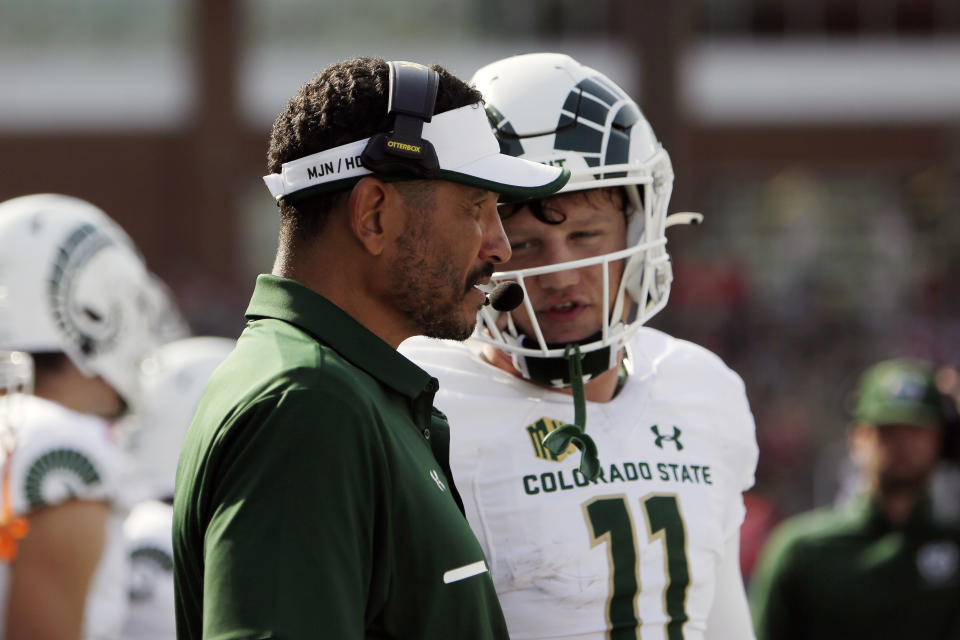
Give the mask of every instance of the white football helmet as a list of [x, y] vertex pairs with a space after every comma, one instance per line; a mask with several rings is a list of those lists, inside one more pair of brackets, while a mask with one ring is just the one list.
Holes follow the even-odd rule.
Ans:
[[[516, 281], [526, 290], [525, 278], [565, 270], [603, 264], [604, 282], [608, 281], [611, 263], [624, 260], [624, 273], [612, 305], [605, 287], [604, 304], [610, 311], [597, 335], [579, 346], [584, 356], [585, 378], [617, 365], [619, 350], [633, 334], [666, 305], [673, 274], [666, 248], [665, 228], [675, 222], [699, 222], [699, 214], [679, 215], [668, 222], [667, 211], [674, 175], [669, 157], [634, 101], [605, 75], [562, 54], [541, 53], [516, 56], [497, 61], [478, 70], [471, 80], [484, 96], [488, 114], [504, 153], [569, 169], [572, 177], [560, 193], [622, 185], [626, 193], [627, 236], [624, 250], [580, 260], [494, 274], [491, 282]], [[549, 363], [564, 356], [564, 345], [546, 344], [528, 296], [524, 300], [536, 336], [520, 336], [510, 316], [498, 326], [499, 314], [487, 306], [480, 309], [475, 337], [513, 355], [514, 366], [526, 377], [562, 386], [570, 383], [564, 366]], [[548, 372], [531, 371], [547, 365]], [[623, 322], [624, 309], [632, 310]]]
[[0, 203], [0, 349], [15, 349], [33, 353], [64, 352], [84, 375], [99, 375], [119, 393], [129, 405], [135, 403], [138, 389], [137, 374], [142, 357], [156, 342], [150, 328], [149, 277], [141, 256], [126, 233], [100, 209], [82, 200], [61, 195], [41, 194], [17, 198]]
[[143, 360], [140, 374], [141, 400], [138, 412], [134, 415], [128, 431], [123, 434], [123, 446], [130, 457], [132, 481], [145, 493], [142, 497], [162, 499], [173, 495], [177, 463], [181, 446], [209, 377], [236, 345], [234, 340], [220, 337], [191, 337], [166, 344], [153, 351]]

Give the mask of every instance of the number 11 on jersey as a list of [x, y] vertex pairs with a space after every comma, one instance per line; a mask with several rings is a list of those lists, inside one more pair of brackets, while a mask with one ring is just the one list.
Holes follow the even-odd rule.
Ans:
[[[582, 504], [593, 546], [606, 543], [610, 574], [610, 596], [607, 609], [609, 631], [607, 635], [610, 640], [639, 640], [642, 621], [637, 617], [636, 603], [640, 590], [637, 535], [626, 496], [621, 494], [594, 498]], [[685, 608], [687, 590], [690, 582], [686, 550], [686, 535], [684, 523], [675, 494], [650, 494], [639, 500], [644, 511], [649, 542], [663, 541], [664, 549], [666, 582], [663, 599], [668, 619], [667, 640], [683, 640], [682, 626], [687, 619]]]

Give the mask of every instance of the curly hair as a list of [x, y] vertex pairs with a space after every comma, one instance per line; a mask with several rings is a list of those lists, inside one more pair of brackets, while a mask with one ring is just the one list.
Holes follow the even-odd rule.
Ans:
[[546, 198], [499, 204], [498, 211], [502, 220], [508, 219], [524, 208], [528, 208], [536, 219], [546, 224], [553, 225], [559, 225], [566, 221], [566, 215], [554, 205], [558, 198], [568, 199], [572, 197], [581, 197], [590, 207], [596, 207], [596, 200], [606, 201], [627, 215], [626, 205], [629, 199], [623, 187], [605, 187], [554, 195]]
[[[390, 130], [391, 122], [387, 114], [389, 75], [388, 63], [381, 58], [359, 57], [331, 64], [302, 87], [289, 101], [274, 123], [267, 158], [268, 173], [278, 173], [283, 163]], [[314, 238], [322, 229], [329, 214], [348, 194], [349, 189], [303, 199], [293, 203], [280, 200], [281, 226], [281, 244], [289, 247]], [[430, 65], [439, 74], [439, 85], [434, 113], [440, 113], [482, 101], [481, 93], [438, 65]]]

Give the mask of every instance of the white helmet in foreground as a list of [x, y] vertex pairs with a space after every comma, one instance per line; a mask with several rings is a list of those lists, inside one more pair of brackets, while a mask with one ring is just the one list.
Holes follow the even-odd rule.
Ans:
[[33, 353], [64, 352], [85, 376], [100, 376], [130, 404], [135, 402], [140, 361], [145, 352], [156, 345], [150, 327], [148, 291], [149, 279], [143, 260], [126, 233], [99, 208], [76, 198], [50, 194], [18, 197], [0, 204], [0, 349], [15, 349]]
[[133, 418], [135, 424], [132, 433], [126, 434], [125, 448], [132, 457], [132, 481], [147, 493], [144, 497], [165, 498], [173, 495], [175, 474], [180, 449], [209, 377], [234, 348], [235, 340], [218, 337], [191, 337], [166, 344], [152, 352], [144, 359], [140, 378], [142, 398], [138, 413]]
[[[666, 305], [673, 274], [666, 248], [667, 209], [674, 177], [670, 160], [636, 103], [609, 78], [563, 54], [540, 53], [510, 57], [480, 68], [471, 80], [483, 94], [489, 116], [504, 153], [569, 169], [572, 177], [560, 193], [607, 187], [623, 187], [626, 193], [627, 239], [623, 250], [586, 259], [494, 274], [493, 283], [516, 281], [526, 290], [525, 279], [543, 274], [603, 264], [605, 282], [613, 262], [624, 260], [623, 277], [612, 301], [604, 298], [610, 313], [606, 316], [600, 333], [581, 343], [585, 373], [602, 371], [616, 366], [619, 350], [639, 328]], [[488, 307], [481, 309], [475, 337], [513, 355], [514, 366], [526, 377], [556, 383], [559, 374], [567, 385], [566, 365], [556, 367], [556, 358], [563, 358], [564, 346], [546, 344], [527, 295], [524, 301], [536, 335], [521, 336], [509, 316], [504, 330], [497, 327], [497, 314]], [[683, 218], [684, 222], [700, 221], [697, 214]], [[625, 310], [631, 311], [624, 322]]]

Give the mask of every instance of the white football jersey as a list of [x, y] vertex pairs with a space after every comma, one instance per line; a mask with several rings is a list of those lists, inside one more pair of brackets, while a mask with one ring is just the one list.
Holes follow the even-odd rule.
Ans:
[[131, 566], [129, 585], [129, 609], [123, 635], [124, 640], [170, 640], [176, 637], [174, 598], [172, 532], [173, 511], [172, 506], [160, 501], [146, 501], [135, 506], [124, 523], [124, 529]]
[[[16, 447], [9, 461], [0, 450], [0, 469], [9, 464], [12, 506], [15, 513], [28, 516], [32, 511], [74, 499], [111, 502], [111, 512], [105, 533], [104, 550], [91, 581], [84, 613], [84, 638], [95, 640], [119, 639], [126, 612], [126, 582], [127, 564], [122, 533], [123, 512], [116, 504], [121, 466], [121, 452], [111, 437], [111, 423], [99, 418], [74, 412], [52, 402], [33, 396], [22, 398], [16, 431]], [[3, 628], [6, 612], [9, 565], [0, 562], [0, 602], [3, 606], [0, 629]]]
[[630, 344], [632, 371], [620, 393], [608, 403], [587, 403], [586, 431], [597, 444], [602, 471], [599, 478], [590, 482], [578, 470], [580, 454], [573, 446], [557, 458], [540, 444], [549, 431], [574, 420], [573, 396], [529, 383], [479, 359], [479, 343], [457, 343], [416, 338], [403, 343], [401, 351], [441, 381], [435, 405], [448, 416], [451, 427], [451, 466], [469, 521], [484, 548], [511, 635], [515, 640], [557, 638], [569, 640], [629, 637], [646, 640], [720, 638], [739, 640], [753, 637], [739, 570], [739, 528], [744, 516], [742, 492], [752, 486], [758, 453], [754, 424], [741, 379], [708, 350], [644, 326]]

